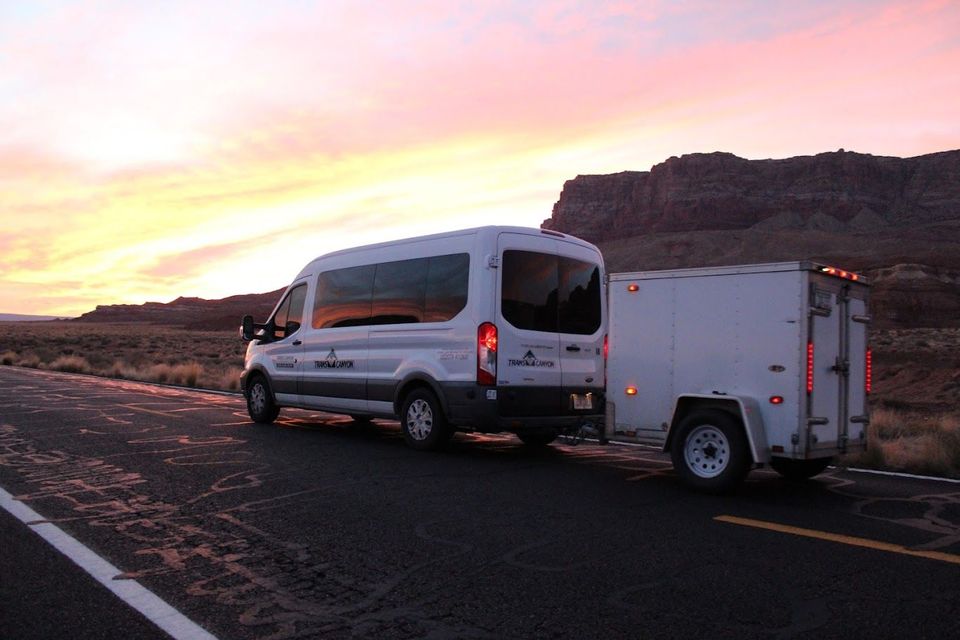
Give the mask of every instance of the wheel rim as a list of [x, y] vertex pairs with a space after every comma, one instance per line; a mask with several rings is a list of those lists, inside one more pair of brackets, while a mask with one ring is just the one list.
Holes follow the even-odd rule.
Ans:
[[250, 405], [251, 409], [254, 413], [259, 415], [262, 414], [266, 406], [266, 392], [264, 386], [258, 382], [251, 388], [250, 395]]
[[702, 425], [695, 428], [687, 438], [684, 447], [684, 457], [688, 469], [697, 476], [703, 478], [714, 478], [722, 474], [729, 465], [730, 455], [730, 447], [728, 439], [722, 431], [713, 425]]
[[410, 405], [406, 414], [406, 419], [407, 431], [414, 440], [421, 441], [427, 438], [431, 434], [433, 423], [433, 413], [429, 403], [422, 399], [416, 399]]

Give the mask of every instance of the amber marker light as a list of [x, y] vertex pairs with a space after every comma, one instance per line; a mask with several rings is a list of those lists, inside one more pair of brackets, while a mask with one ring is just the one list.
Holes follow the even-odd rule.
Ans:
[[629, 396], [633, 396], [637, 395], [638, 391], [636, 387], [630, 386], [625, 389], [625, 393]]
[[628, 292], [636, 292], [639, 290], [639, 286], [636, 284], [629, 284], [627, 288]]

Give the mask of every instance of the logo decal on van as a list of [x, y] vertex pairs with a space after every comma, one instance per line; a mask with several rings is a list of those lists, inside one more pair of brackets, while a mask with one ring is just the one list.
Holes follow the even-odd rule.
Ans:
[[331, 349], [325, 360], [314, 360], [315, 368], [320, 369], [335, 369], [354, 368], [354, 360], [339, 360], [336, 355], [335, 350]]
[[556, 364], [551, 360], [541, 360], [536, 357], [532, 350], [528, 350], [522, 359], [508, 359], [509, 366], [516, 367], [552, 368]]

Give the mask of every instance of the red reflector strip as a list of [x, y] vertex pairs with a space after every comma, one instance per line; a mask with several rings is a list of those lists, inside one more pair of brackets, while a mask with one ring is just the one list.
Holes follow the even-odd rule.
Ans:
[[872, 391], [872, 349], [868, 348], [866, 351], [865, 368], [865, 393], [869, 395]]
[[808, 394], [812, 394], [814, 383], [814, 346], [813, 342], [808, 342], [807, 347], [806, 390]]

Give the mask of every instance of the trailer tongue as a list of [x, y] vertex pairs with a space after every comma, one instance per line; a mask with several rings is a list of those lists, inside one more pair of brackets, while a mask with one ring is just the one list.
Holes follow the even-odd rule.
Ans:
[[693, 487], [716, 494], [733, 489], [755, 466], [768, 465], [789, 478], [808, 478], [824, 470], [836, 455], [866, 448], [867, 404], [872, 366], [867, 341], [869, 285], [861, 275], [804, 261], [755, 265], [611, 274], [608, 285], [609, 317], [609, 349], [605, 435], [610, 440], [656, 444], [669, 451], [678, 474]]

